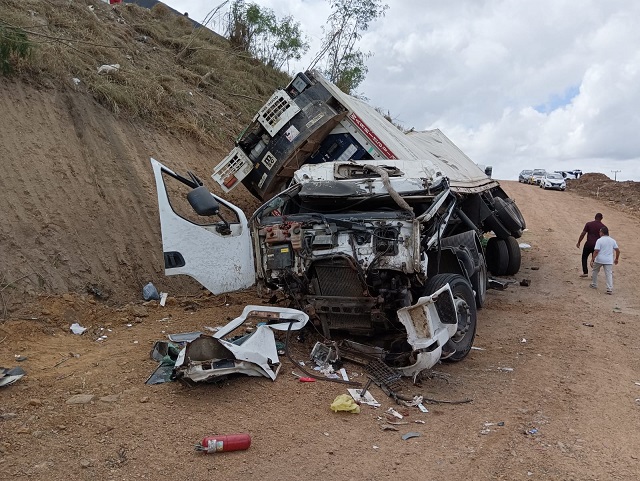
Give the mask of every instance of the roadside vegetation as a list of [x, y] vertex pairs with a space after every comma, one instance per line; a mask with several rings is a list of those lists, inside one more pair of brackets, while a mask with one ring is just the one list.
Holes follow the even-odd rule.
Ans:
[[[143, 119], [158, 127], [187, 134], [206, 144], [218, 144], [223, 140], [233, 139], [241, 127], [247, 123], [273, 90], [289, 83], [288, 75], [253, 58], [251, 54], [234, 49], [227, 40], [205, 29], [195, 29], [187, 18], [177, 16], [161, 5], [149, 10], [130, 4], [111, 6], [102, 2], [55, 0], [4, 0], [0, 5], [1, 71], [46, 88], [61, 85], [89, 93], [100, 103], [113, 112], [131, 119]], [[119, 65], [108, 73], [98, 74], [101, 65]]]

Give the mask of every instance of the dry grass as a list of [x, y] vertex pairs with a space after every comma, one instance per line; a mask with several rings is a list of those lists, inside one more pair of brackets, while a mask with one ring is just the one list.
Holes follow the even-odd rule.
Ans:
[[[112, 7], [105, 3], [86, 0], [3, 0], [0, 4], [0, 22], [26, 29], [35, 47], [31, 62], [20, 64], [18, 74], [24, 79], [47, 85], [52, 83], [70, 88], [74, 77], [82, 80], [77, 89], [88, 91], [99, 102], [113, 112], [187, 134], [206, 144], [217, 144], [234, 139], [237, 133], [246, 124], [275, 88], [285, 85], [288, 81], [288, 75], [265, 66], [244, 54], [234, 51], [225, 40], [206, 30], [194, 30], [187, 19], [172, 14], [168, 9], [159, 7], [149, 10], [129, 4]], [[98, 75], [97, 68], [104, 64], [120, 64], [120, 72], [108, 75]]]

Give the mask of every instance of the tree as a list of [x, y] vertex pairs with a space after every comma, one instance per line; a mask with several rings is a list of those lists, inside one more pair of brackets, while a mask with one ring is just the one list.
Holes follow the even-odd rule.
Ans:
[[262, 8], [253, 3], [245, 4], [244, 0], [234, 0], [231, 5], [228, 20], [228, 38], [234, 46], [251, 54], [267, 65], [280, 69], [288, 62], [293, 59], [299, 60], [309, 47], [308, 43], [304, 40], [298, 22], [294, 22], [290, 15], [279, 21], [272, 10], [267, 8]]
[[368, 70], [364, 62], [371, 54], [360, 51], [356, 46], [362, 35], [369, 27], [370, 23], [383, 16], [388, 7], [379, 0], [330, 0], [332, 12], [328, 18], [327, 24], [330, 26], [325, 31], [325, 36], [321, 49], [312, 62], [311, 67], [324, 60], [324, 74], [334, 83], [346, 93], [351, 93], [364, 79]]

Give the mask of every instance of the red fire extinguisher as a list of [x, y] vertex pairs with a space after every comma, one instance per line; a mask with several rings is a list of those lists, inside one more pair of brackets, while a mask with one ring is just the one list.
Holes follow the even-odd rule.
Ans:
[[251, 438], [249, 434], [242, 433], [240, 434], [205, 436], [199, 444], [195, 446], [196, 450], [207, 454], [211, 453], [244, 450], [249, 449], [251, 442]]

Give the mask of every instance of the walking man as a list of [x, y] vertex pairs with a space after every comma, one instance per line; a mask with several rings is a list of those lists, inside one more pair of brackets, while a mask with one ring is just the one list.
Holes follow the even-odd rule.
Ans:
[[607, 288], [606, 293], [613, 294], [613, 264], [617, 265], [619, 261], [620, 251], [616, 241], [610, 237], [608, 228], [605, 226], [600, 229], [600, 237], [596, 243], [591, 262], [592, 272], [592, 282], [590, 287], [597, 288], [597, 281], [600, 268], [602, 267], [605, 273], [606, 283]]
[[595, 245], [600, 236], [600, 229], [606, 227], [602, 222], [603, 216], [600, 212], [595, 215], [595, 220], [586, 223], [576, 245], [578, 249], [582, 241], [586, 234], [587, 238], [583, 247], [582, 256], [582, 267], [583, 273], [580, 277], [588, 278], [588, 269], [587, 265], [589, 256], [593, 254], [595, 247]]

